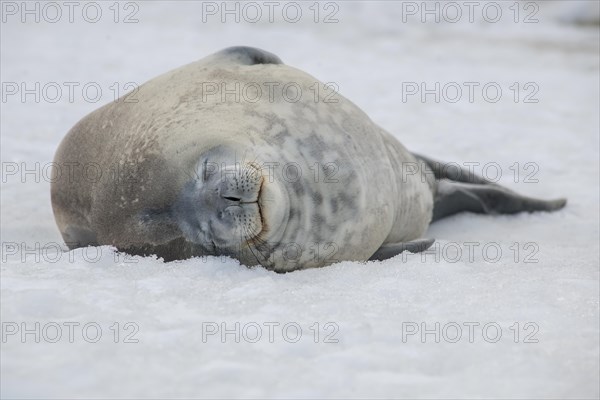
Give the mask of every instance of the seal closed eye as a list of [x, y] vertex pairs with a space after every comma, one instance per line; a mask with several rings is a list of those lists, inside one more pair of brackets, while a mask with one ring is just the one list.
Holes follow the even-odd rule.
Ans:
[[[70, 130], [58, 148], [54, 161], [59, 165], [97, 165], [103, 173], [91, 181], [82, 167], [51, 182], [52, 205], [57, 224], [69, 248], [91, 245], [111, 245], [133, 254], [156, 254], [167, 261], [205, 255], [228, 255], [249, 266], [258, 264], [278, 272], [325, 266], [341, 260], [383, 260], [405, 251], [417, 252], [426, 250], [434, 241], [422, 237], [430, 222], [464, 211], [488, 214], [559, 210], [567, 202], [563, 199], [548, 201], [525, 197], [465, 170], [455, 170], [424, 156], [412, 154], [398, 140], [370, 120], [358, 107], [307, 73], [285, 65], [276, 55], [256, 48], [238, 46], [224, 50], [150, 80], [137, 89], [136, 102], [114, 101], [87, 115]], [[285, 90], [293, 85], [295, 97]]]

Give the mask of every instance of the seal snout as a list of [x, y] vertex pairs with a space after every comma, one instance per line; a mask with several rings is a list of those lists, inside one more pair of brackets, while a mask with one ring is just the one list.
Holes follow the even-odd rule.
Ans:
[[206, 178], [202, 183], [198, 195], [198, 206], [203, 214], [201, 218], [209, 220], [209, 234], [218, 245], [226, 247], [233, 245], [240, 245], [258, 235], [263, 230], [263, 223], [259, 203], [259, 199], [263, 178], [259, 170], [250, 165], [237, 163], [232, 165], [222, 163], [219, 169], [210, 174], [203, 174]]
[[263, 181], [261, 170], [252, 164], [248, 164], [242, 165], [238, 163], [234, 165], [225, 165], [222, 172], [219, 177], [220, 181], [217, 185], [218, 192], [224, 201], [240, 204], [256, 203], [258, 202]]
[[208, 152], [198, 165], [191, 181], [185, 186], [177, 208], [179, 225], [187, 240], [195, 243], [200, 244], [218, 254], [224, 251], [230, 251], [241, 247], [248, 241], [258, 236], [263, 230], [265, 226], [261, 212], [260, 198], [263, 185], [262, 171], [254, 165], [249, 163], [228, 163], [230, 158], [225, 156], [220, 153]]

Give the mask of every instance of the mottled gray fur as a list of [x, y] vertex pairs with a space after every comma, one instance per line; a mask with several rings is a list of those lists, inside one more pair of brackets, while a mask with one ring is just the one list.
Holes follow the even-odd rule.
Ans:
[[52, 184], [52, 205], [62, 236], [70, 247], [108, 244], [133, 254], [156, 254], [169, 260], [205, 255], [231, 255], [247, 265], [259, 264], [279, 272], [327, 265], [340, 260], [385, 259], [403, 250], [420, 249], [426, 241], [415, 242], [412, 247], [406, 243], [422, 237], [432, 218], [434, 205], [440, 198], [434, 168], [429, 160], [412, 155], [401, 143], [370, 120], [358, 107], [310, 75], [282, 63], [275, 55], [256, 49], [237, 46], [164, 74], [142, 85], [134, 95], [105, 105], [76, 124], [61, 143], [54, 160], [60, 164], [99, 165], [103, 174], [100, 179], [88, 179], [79, 168], [72, 177], [63, 177]]

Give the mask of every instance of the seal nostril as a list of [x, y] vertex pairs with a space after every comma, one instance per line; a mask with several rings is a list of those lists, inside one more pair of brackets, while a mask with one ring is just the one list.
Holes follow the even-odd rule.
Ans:
[[223, 198], [231, 201], [238, 202], [241, 200], [240, 198], [228, 196], [223, 196]]

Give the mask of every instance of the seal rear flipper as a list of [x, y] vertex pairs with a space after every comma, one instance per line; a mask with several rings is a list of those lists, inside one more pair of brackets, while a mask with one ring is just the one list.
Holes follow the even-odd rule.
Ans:
[[256, 48], [244, 46], [232, 46], [224, 49], [210, 56], [220, 60], [225, 60], [242, 65], [271, 64], [283, 64], [282, 60], [277, 56], [269, 52]]
[[493, 185], [497, 186], [498, 185], [484, 178], [465, 168], [461, 167], [456, 163], [445, 163], [431, 159], [416, 153], [412, 153], [416, 158], [421, 160], [426, 163], [432, 171], [437, 181], [438, 180], [447, 179], [452, 181], [485, 185]]
[[382, 245], [369, 259], [369, 261], [382, 261], [393, 257], [405, 251], [409, 251], [412, 253], [417, 253], [422, 252], [428, 249], [435, 241], [435, 239], [418, 239], [408, 242], [395, 243]]
[[546, 201], [521, 195], [501, 186], [493, 184], [482, 184], [458, 182], [443, 179], [438, 182], [434, 203], [432, 222], [463, 211], [485, 214], [513, 214], [525, 211], [529, 212], [540, 211], [554, 211], [563, 208], [566, 203], [566, 199], [559, 199]]

